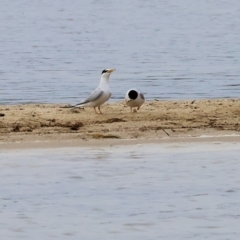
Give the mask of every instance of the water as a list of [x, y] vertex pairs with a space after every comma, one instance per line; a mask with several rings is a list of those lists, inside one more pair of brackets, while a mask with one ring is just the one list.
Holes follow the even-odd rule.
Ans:
[[204, 0], [200, 1], [194, 0], [152, 0], [146, 1], [142, 0], [104, 1], [99, 0], [89, 1], [66, 0], [56, 1], [38, 0], [34, 1], [28, 0], [2, 0], [0, 11], [0, 104], [9, 104], [35, 102], [62, 103], [75, 103], [86, 97], [98, 84], [101, 71], [105, 68], [113, 67], [118, 70], [111, 77], [112, 101], [123, 99], [126, 91], [131, 87], [136, 87], [146, 93], [146, 99], [187, 99], [239, 97], [240, 93], [240, 33], [240, 2], [236, 0]]
[[0, 153], [1, 164], [0, 187], [0, 232], [3, 239], [78, 239], [143, 239], [164, 239], [168, 240], [199, 239], [223, 240], [228, 239], [235, 240], [239, 239], [240, 201], [240, 177], [239, 144], [229, 143], [216, 144], [212, 143], [179, 143], [177, 144], [145, 145], [93, 148], [71, 148], [36, 150], [18, 150], [4, 151]]

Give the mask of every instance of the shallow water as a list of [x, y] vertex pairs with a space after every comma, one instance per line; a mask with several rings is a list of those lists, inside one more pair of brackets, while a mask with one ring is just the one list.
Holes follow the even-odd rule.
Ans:
[[0, 187], [1, 204], [0, 209], [0, 232], [3, 239], [129, 239], [217, 239], [238, 239], [240, 232], [239, 228], [240, 212], [240, 174], [239, 143], [211, 143], [179, 144], [143, 145], [94, 148], [76, 148], [33, 150], [13, 150], [0, 153], [1, 164]]
[[74, 0], [70, 2], [65, 0], [57, 1], [3, 0], [0, 9], [0, 104], [9, 104], [28, 102], [75, 103], [83, 99], [97, 86], [101, 71], [105, 68], [114, 67], [118, 70], [111, 77], [112, 101], [123, 99], [126, 91], [131, 87], [136, 87], [146, 93], [146, 99], [180, 99], [230, 97], [239, 97], [240, 93], [239, 79], [240, 75], [240, 17], [240, 2], [236, 0], [204, 0], [200, 1], [192, 0], [181, 1], [177, 0], [149, 1], [138, 0], [128, 1], [78, 1]]

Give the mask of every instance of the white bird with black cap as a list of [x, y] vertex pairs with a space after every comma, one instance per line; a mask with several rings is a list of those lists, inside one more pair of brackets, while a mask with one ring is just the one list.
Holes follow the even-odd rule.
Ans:
[[143, 93], [135, 89], [131, 89], [127, 91], [125, 98], [126, 105], [129, 106], [131, 111], [133, 110], [131, 109], [137, 107], [137, 110], [139, 110], [141, 106], [142, 106], [145, 101], [145, 99]]
[[[100, 113], [101, 115], [102, 113], [100, 109], [100, 106], [106, 102], [107, 101], [108, 101], [111, 96], [111, 94], [109, 84], [109, 79], [112, 72], [116, 70], [112, 68], [113, 69], [104, 69], [102, 72], [99, 85], [89, 96], [89, 97], [82, 102], [75, 105], [74, 108], [89, 107], [93, 107], [95, 111], [95, 113], [99, 114]], [[96, 107], [97, 109], [98, 107], [99, 113], [96, 111]]]

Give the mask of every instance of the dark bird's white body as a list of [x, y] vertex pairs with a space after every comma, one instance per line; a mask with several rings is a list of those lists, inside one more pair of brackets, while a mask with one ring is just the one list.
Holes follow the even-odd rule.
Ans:
[[106, 102], [107, 101], [108, 101], [111, 96], [110, 88], [109, 86], [109, 82], [110, 74], [116, 69], [104, 69], [102, 72], [99, 85], [89, 96], [89, 97], [82, 102], [78, 104], [75, 105], [74, 108], [89, 107], [93, 107], [95, 111], [95, 113], [99, 113], [96, 110], [96, 106], [98, 109], [100, 114], [102, 114], [101, 109], [100, 111], [100, 106]]
[[131, 109], [136, 107], [139, 110], [141, 106], [142, 106], [145, 101], [144, 94], [139, 91], [135, 89], [131, 89], [127, 91], [125, 98], [126, 105], [130, 107], [131, 111], [133, 110]]

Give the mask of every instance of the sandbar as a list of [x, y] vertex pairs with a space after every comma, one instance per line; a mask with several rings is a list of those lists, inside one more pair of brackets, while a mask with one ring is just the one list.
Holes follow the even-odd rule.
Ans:
[[8, 148], [51, 147], [74, 146], [105, 145], [111, 145], [154, 142], [195, 141], [235, 141], [240, 142], [240, 99], [218, 99], [192, 100], [172, 100], [170, 101], [158, 100], [147, 101], [139, 111], [130, 112], [130, 109], [122, 102], [108, 103], [102, 106], [102, 115], [95, 114], [93, 108], [77, 109], [70, 108], [68, 104], [34, 104], [0, 105], [0, 149]]

